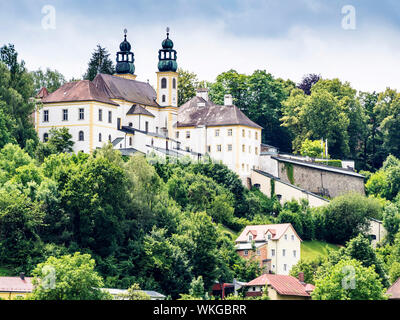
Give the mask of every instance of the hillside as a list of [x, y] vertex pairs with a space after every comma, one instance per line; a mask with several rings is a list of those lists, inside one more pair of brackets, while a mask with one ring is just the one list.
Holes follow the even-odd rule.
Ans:
[[317, 258], [318, 256], [322, 256], [324, 257], [328, 255], [328, 250], [337, 250], [340, 248], [336, 245], [335, 245], [324, 242], [313, 240], [315, 241], [306, 241], [302, 242], [301, 247], [301, 258], [307, 260], [311, 260]]

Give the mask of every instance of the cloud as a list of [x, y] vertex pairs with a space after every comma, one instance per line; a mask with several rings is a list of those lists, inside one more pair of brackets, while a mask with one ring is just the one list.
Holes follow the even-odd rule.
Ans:
[[[248, 74], [257, 69], [265, 69], [273, 75], [298, 82], [306, 73], [321, 73], [324, 78], [338, 77], [344, 81], [348, 81], [359, 90], [383, 90], [388, 86], [400, 89], [400, 81], [396, 72], [400, 63], [398, 58], [400, 29], [394, 18], [399, 12], [400, 6], [389, 0], [378, 3], [370, 1], [347, 1], [329, 2], [316, 0], [286, 1], [265, 0], [261, 1], [215, 0], [194, 1], [182, 0], [164, 2], [149, 0], [139, 0], [116, 5], [114, 1], [98, 0], [78, 1], [26, 1], [4, 2], [0, 1], [0, 43], [14, 43], [18, 51], [31, 70], [49, 67], [65, 74], [67, 78], [80, 77], [84, 74], [93, 49], [99, 44], [108, 48], [113, 60], [123, 37], [123, 28], [129, 28], [128, 38], [135, 52], [137, 78], [145, 82], [148, 78], [154, 85], [158, 51], [165, 36], [165, 26], [171, 27], [171, 35], [178, 53], [178, 63], [183, 68], [197, 73], [202, 80], [213, 81], [219, 73], [232, 69]], [[352, 2], [357, 8], [357, 30], [346, 31], [341, 28], [341, 6]], [[57, 30], [42, 30], [41, 25], [41, 7], [49, 2], [57, 8]], [[374, 15], [366, 9], [373, 9]]]

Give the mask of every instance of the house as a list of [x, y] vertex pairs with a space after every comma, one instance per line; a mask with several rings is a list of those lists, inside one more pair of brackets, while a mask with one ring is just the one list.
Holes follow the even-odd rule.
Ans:
[[[114, 300], [123, 300], [123, 298], [121, 298], [121, 295], [129, 293], [128, 292], [128, 290], [115, 289], [107, 288], [103, 288], [102, 291], [107, 292], [112, 295]], [[141, 291], [149, 296], [151, 300], [165, 300], [166, 298], [167, 297], [155, 291], [151, 291], [141, 290]]]
[[240, 256], [246, 259], [253, 259], [259, 262], [260, 267], [267, 273], [273, 273], [283, 275], [288, 275], [293, 265], [297, 264], [301, 256], [301, 239], [291, 224], [275, 224], [271, 225], [263, 225], [247, 226], [236, 240], [236, 244], [235, 248]]
[[390, 287], [389, 288], [386, 292], [386, 293], [389, 297], [390, 300], [400, 300], [400, 278]]
[[34, 278], [27, 277], [23, 274], [21, 274], [20, 277], [0, 277], [0, 299], [11, 300], [20, 297], [24, 298], [33, 291], [33, 287], [32, 280]]
[[247, 283], [245, 286], [248, 290], [246, 294], [247, 297], [253, 297], [262, 296], [263, 293], [266, 287], [271, 300], [307, 300], [311, 299], [311, 293], [315, 288], [312, 284], [308, 284], [304, 283], [304, 274], [300, 273], [298, 279], [292, 276], [286, 275], [263, 274], [263, 275]]
[[370, 223], [370, 227], [368, 233], [368, 235], [371, 240], [371, 245], [374, 247], [381, 241], [385, 238], [387, 234], [387, 230], [383, 227], [383, 222], [375, 219], [373, 218], [369, 218]]

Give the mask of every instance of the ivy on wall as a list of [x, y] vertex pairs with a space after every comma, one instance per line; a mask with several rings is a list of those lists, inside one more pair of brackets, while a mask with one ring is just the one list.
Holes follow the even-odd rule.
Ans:
[[273, 198], [275, 194], [275, 180], [271, 178], [270, 180], [271, 190], [271, 198]]
[[287, 176], [291, 184], [294, 184], [294, 169], [292, 164], [290, 163], [285, 163], [284, 165], [285, 167]]

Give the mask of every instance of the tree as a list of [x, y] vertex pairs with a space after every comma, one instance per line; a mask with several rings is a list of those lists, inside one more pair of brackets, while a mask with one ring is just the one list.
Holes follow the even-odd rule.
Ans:
[[293, 266], [290, 272], [290, 275], [297, 278], [301, 272], [304, 274], [304, 282], [307, 283], [311, 284], [315, 284], [316, 271], [318, 267], [322, 264], [322, 259], [320, 255], [319, 257], [313, 260], [305, 260], [301, 259], [297, 264]]
[[140, 286], [136, 283], [129, 288], [127, 293], [125, 294], [121, 294], [117, 297], [124, 300], [151, 300], [151, 297], [147, 294], [141, 290]]
[[178, 85], [178, 106], [181, 106], [196, 96], [196, 89], [199, 88], [199, 82], [198, 78], [196, 74], [179, 68], [178, 71], [179, 76]]
[[312, 141], [308, 139], [306, 139], [302, 144], [301, 146], [300, 153], [302, 156], [306, 156], [314, 158], [323, 157], [325, 157], [325, 143], [320, 140], [316, 140]]
[[298, 85], [297, 88], [302, 90], [306, 95], [311, 95], [311, 90], [313, 86], [314, 85], [320, 80], [322, 79], [321, 75], [313, 74], [309, 74], [305, 76], [304, 76], [302, 80]]
[[348, 242], [345, 250], [345, 254], [351, 258], [356, 260], [360, 262], [365, 267], [370, 267], [372, 266], [379, 277], [383, 286], [388, 288], [389, 284], [383, 263], [377, 256], [374, 250], [371, 246], [369, 241], [366, 237], [362, 235], [358, 235], [357, 237], [352, 239]]
[[377, 274], [376, 273], [373, 266], [367, 268], [362, 266], [361, 262], [353, 259], [345, 259], [340, 261], [335, 265], [323, 276], [315, 280], [315, 288], [311, 295], [313, 300], [385, 300], [388, 298], [384, 293], [384, 289]]
[[381, 209], [379, 201], [375, 199], [365, 197], [359, 194], [354, 193], [338, 197], [334, 199], [326, 206], [322, 209], [325, 214], [325, 240], [332, 243], [340, 244], [344, 244], [349, 240], [355, 237], [360, 233], [365, 233], [369, 228], [369, 222], [368, 218], [375, 218], [379, 217]]
[[395, 206], [392, 202], [385, 207], [383, 217], [383, 223], [385, 228], [387, 232], [387, 241], [389, 244], [393, 244], [396, 235], [400, 230], [400, 215], [399, 210], [396, 205]]
[[93, 81], [97, 74], [101, 73], [113, 75], [115, 71], [114, 63], [112, 61], [109, 57], [110, 55], [107, 50], [99, 45], [97, 47], [93, 53], [91, 58], [88, 64], [88, 68], [86, 73], [83, 79]]
[[48, 144], [53, 146], [57, 153], [70, 153], [73, 151], [73, 147], [74, 143], [72, 140], [72, 136], [69, 132], [68, 128], [63, 127], [58, 129], [54, 128], [50, 129], [49, 134], [50, 132], [49, 137]]
[[31, 72], [34, 82], [34, 88], [37, 93], [43, 87], [47, 89], [49, 93], [51, 93], [55, 91], [65, 84], [66, 80], [64, 76], [59, 72], [56, 70], [52, 70], [48, 68], [47, 68], [45, 72], [44, 71], [40, 69], [36, 71]]
[[33, 274], [34, 278], [33, 283], [35, 287], [32, 296], [32, 300], [111, 300], [110, 295], [102, 291], [103, 284], [103, 280], [94, 269], [95, 267], [95, 261], [90, 255], [77, 252], [73, 255], [66, 255], [59, 258], [52, 257], [48, 258], [45, 262], [41, 263], [34, 269]]

